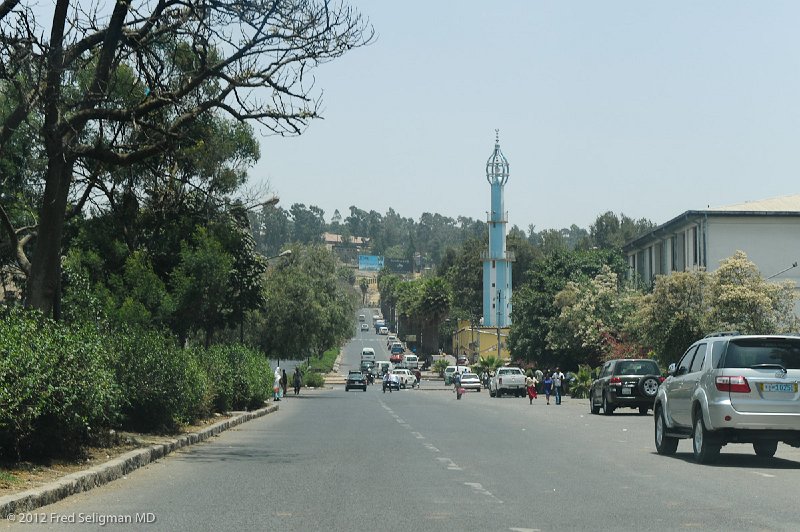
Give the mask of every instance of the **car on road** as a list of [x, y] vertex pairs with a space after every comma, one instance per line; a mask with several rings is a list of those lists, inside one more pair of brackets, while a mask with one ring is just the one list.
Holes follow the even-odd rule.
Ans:
[[401, 388], [413, 388], [416, 384], [416, 377], [410, 370], [401, 368], [395, 368], [392, 373], [398, 375]]
[[617, 408], [631, 408], [638, 409], [641, 415], [646, 415], [653, 407], [657, 390], [662, 380], [660, 370], [656, 362], [651, 359], [618, 359], [608, 361], [603, 365], [599, 377], [592, 382], [589, 394], [590, 410], [592, 414], [598, 414], [602, 407], [604, 415], [612, 415]]
[[403, 365], [404, 355], [403, 353], [394, 353], [390, 355], [389, 360], [392, 364], [399, 365]]
[[692, 344], [676, 364], [670, 364], [669, 375], [659, 388], [655, 399], [654, 414], [654, 436], [657, 453], [665, 455], [675, 454], [680, 439], [692, 438], [694, 459], [699, 463], [713, 463], [718, 458], [721, 448], [730, 443], [750, 443], [758, 457], [774, 457], [779, 441], [800, 448], [800, 337], [775, 335], [740, 335], [736, 333], [714, 333]]
[[367, 382], [365, 376], [361, 372], [353, 371], [349, 371], [347, 379], [345, 386], [345, 391], [349, 391], [351, 388], [360, 388], [366, 392], [367, 390]]
[[361, 323], [360, 326], [360, 330], [364, 331], [368, 331], [369, 329], [369, 325], [366, 323]]
[[474, 390], [480, 392], [481, 388], [481, 383], [480, 379], [477, 374], [467, 372], [461, 375], [461, 387], [467, 390]]
[[369, 373], [374, 374], [375, 364], [375, 362], [368, 360], [362, 360], [360, 364], [360, 369], [362, 374], [366, 374]]
[[523, 397], [527, 391], [525, 386], [526, 378], [524, 373], [521, 368], [508, 366], [498, 367], [495, 373], [490, 379], [489, 392], [490, 397], [500, 398], [504, 394], [511, 394], [517, 397]]

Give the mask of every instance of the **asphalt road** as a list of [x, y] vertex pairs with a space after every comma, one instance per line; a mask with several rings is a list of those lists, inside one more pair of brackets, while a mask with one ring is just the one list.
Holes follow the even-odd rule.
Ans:
[[[470, 392], [460, 401], [439, 382], [425, 382], [422, 389], [383, 394], [376, 383], [365, 392], [337, 389], [306, 392], [281, 402], [279, 412], [245, 424], [130, 474], [127, 478], [38, 510], [48, 523], [6, 526], [15, 530], [300, 530], [304, 531], [441, 530], [798, 530], [800, 513], [793, 505], [800, 479], [800, 451], [781, 444], [774, 460], [757, 459], [748, 445], [727, 445], [717, 465], [703, 467], [692, 462], [690, 440], [681, 441], [676, 457], [660, 457], [654, 452], [652, 418], [623, 410], [611, 417], [589, 415], [587, 401], [566, 398], [561, 406], [515, 398], [490, 399], [486, 391]], [[155, 524], [114, 525], [53, 523], [53, 516], [64, 518], [115, 515], [135, 517], [137, 513], [155, 516]], [[358, 334], [345, 351], [342, 372], [364, 345], [385, 348], [385, 339], [371, 331]]]

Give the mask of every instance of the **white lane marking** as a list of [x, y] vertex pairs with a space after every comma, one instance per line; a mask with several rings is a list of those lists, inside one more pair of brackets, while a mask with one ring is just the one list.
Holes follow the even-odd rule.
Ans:
[[753, 471], [752, 473], [768, 478], [775, 478], [775, 475], [764, 473], [763, 472]]
[[424, 446], [427, 449], [431, 451], [437, 453], [441, 451], [433, 445], [429, 443], [425, 443]]
[[425, 439], [423, 435], [422, 437], [422, 434], [418, 432], [412, 432], [410, 433], [416, 437], [416, 439]]
[[476, 493], [490, 497], [494, 499], [501, 504], [503, 503], [490, 492], [483, 487], [480, 483], [464, 482], [465, 485], [471, 487], [475, 493]]
[[446, 463], [448, 471], [449, 470], [455, 470], [460, 471], [463, 469], [460, 467], [449, 458], [438, 457], [437, 460], [443, 463]]
[[541, 529], [523, 528], [511, 528], [508, 530], [515, 532], [541, 532]]

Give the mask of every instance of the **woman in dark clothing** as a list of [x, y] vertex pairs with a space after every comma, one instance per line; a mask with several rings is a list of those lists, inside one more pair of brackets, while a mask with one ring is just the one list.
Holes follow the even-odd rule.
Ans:
[[285, 369], [282, 370], [282, 375], [280, 381], [281, 387], [283, 391], [283, 396], [285, 397], [287, 392], [288, 378]]

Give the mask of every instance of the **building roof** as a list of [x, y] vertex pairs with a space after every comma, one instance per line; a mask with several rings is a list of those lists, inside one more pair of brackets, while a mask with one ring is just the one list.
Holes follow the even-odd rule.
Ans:
[[[343, 243], [342, 235], [332, 233], [324, 232], [322, 236], [323, 240], [326, 244], [333, 245], [337, 245]], [[352, 236], [348, 242], [357, 246], [369, 244], [369, 237]]]
[[677, 229], [688, 220], [693, 220], [702, 217], [749, 216], [789, 216], [796, 217], [800, 216], [800, 194], [789, 195], [713, 208], [709, 207], [704, 210], [689, 210], [628, 242], [622, 247], [625, 252], [637, 249], [661, 238]]
[[761, 212], [765, 213], [770, 212], [800, 212], [800, 194], [795, 194], [791, 195], [783, 196], [767, 199], [747, 202], [720, 207], [708, 208], [709, 212]]

